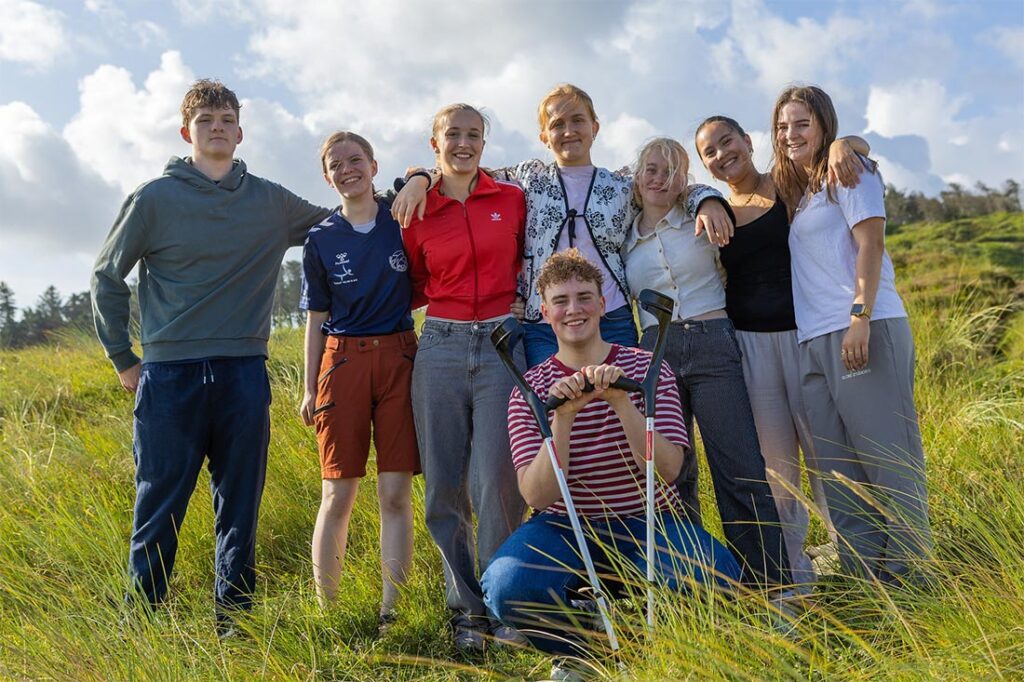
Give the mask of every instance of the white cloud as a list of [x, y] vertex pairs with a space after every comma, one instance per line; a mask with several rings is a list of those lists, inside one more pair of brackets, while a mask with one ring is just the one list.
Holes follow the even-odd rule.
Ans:
[[79, 82], [80, 109], [64, 130], [64, 135], [77, 155], [92, 166], [103, 179], [127, 192], [145, 180], [153, 177], [171, 155], [186, 155], [189, 149], [179, 135], [181, 98], [194, 79], [193, 73], [183, 62], [179, 52], [167, 52], [162, 55], [159, 68], [148, 75], [142, 88], [136, 88], [129, 72], [125, 68], [103, 65]]
[[1003, 26], [992, 30], [991, 35], [984, 34], [985, 40], [995, 45], [1011, 62], [1018, 69], [1024, 69], [1024, 26], [1008, 27]]
[[166, 30], [157, 23], [145, 19], [136, 21], [130, 20], [126, 12], [122, 9], [112, 0], [85, 0], [85, 10], [99, 16], [107, 33], [119, 42], [132, 41], [143, 47], [168, 45], [170, 41]]
[[21, 238], [28, 239], [38, 247], [76, 252], [95, 250], [110, 224], [118, 201], [117, 192], [107, 185], [79, 160], [60, 134], [42, 120], [30, 106], [21, 101], [0, 106], [0, 128], [6, 132], [0, 139], [0, 205], [4, 205], [4, 215], [0, 227], [0, 239], [6, 242]]
[[[1019, 111], [997, 111], [968, 117], [961, 115], [971, 101], [965, 96], [951, 95], [942, 83], [935, 80], [911, 80], [887, 86], [872, 86], [866, 105], [867, 132], [874, 132], [889, 138], [905, 135], [922, 137], [927, 141], [931, 165], [927, 170], [942, 177], [947, 182], [973, 183], [980, 180], [992, 184], [999, 184], [1008, 177], [1024, 177], [1024, 128]], [[913, 184], [920, 186], [930, 180], [920, 175]]]
[[907, 168], [898, 162], [876, 153], [872, 153], [872, 158], [878, 162], [880, 172], [885, 183], [890, 184], [901, 190], [908, 191], [917, 191], [929, 196], [934, 196], [944, 189], [944, 182], [937, 176], [918, 172]]
[[905, 0], [901, 10], [904, 15], [931, 21], [946, 15], [952, 14], [958, 10], [947, 3], [942, 3], [935, 0]]
[[0, 0], [0, 61], [11, 61], [42, 70], [48, 68], [66, 51], [68, 38], [64, 28], [64, 15], [58, 11], [28, 0]]
[[599, 137], [604, 140], [600, 152], [605, 159], [596, 158], [595, 162], [615, 169], [627, 164], [631, 165], [635, 162], [637, 153], [645, 141], [660, 134], [658, 129], [645, 119], [623, 113], [614, 119], [605, 123], [599, 132]]
[[841, 75], [853, 64], [862, 61], [870, 38], [878, 30], [869, 19], [844, 16], [838, 13], [821, 22], [804, 17], [791, 22], [774, 15], [761, 0], [733, 0], [732, 19], [728, 32], [732, 42], [730, 46], [721, 50], [718, 56], [735, 59], [737, 55], [742, 57], [739, 65], [733, 61], [720, 68], [721, 74], [753, 72], [755, 85], [767, 92], [776, 93], [787, 84], [796, 81], [813, 82], [821, 85], [837, 99], [844, 99], [844, 80]]

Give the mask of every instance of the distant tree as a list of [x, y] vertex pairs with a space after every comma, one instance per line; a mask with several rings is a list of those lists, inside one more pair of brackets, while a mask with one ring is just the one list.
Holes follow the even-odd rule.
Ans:
[[1021, 201], [1021, 187], [1019, 183], [1012, 179], [1007, 179], [1004, 184], [1002, 195], [1006, 199], [1007, 210], [1019, 212], [1022, 210]]
[[91, 302], [91, 296], [89, 292], [80, 292], [69, 296], [62, 308], [62, 313], [65, 325], [76, 330], [90, 330], [93, 326], [93, 320]]
[[40, 295], [35, 312], [35, 333], [45, 337], [63, 326], [64, 322], [62, 298], [55, 286], [51, 285]]
[[16, 319], [17, 311], [14, 294], [6, 282], [0, 281], [0, 347], [5, 348], [10, 348], [15, 346], [17, 342], [18, 332], [18, 324]]
[[284, 326], [293, 327], [302, 325], [304, 317], [298, 306], [301, 293], [302, 277], [302, 267], [300, 262], [296, 260], [290, 260], [283, 263], [276, 286], [272, 317], [274, 326]]

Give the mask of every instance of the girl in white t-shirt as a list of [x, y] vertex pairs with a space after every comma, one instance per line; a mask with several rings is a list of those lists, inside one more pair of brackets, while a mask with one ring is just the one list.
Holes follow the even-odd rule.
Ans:
[[829, 510], [840, 539], [839, 550], [844, 569], [888, 581], [898, 581], [921, 568], [919, 558], [927, 555], [931, 547], [923, 451], [913, 397], [914, 348], [906, 313], [895, 287], [893, 267], [884, 246], [884, 185], [873, 164], [864, 158], [860, 181], [853, 189], [826, 183], [828, 146], [836, 139], [838, 120], [829, 96], [815, 86], [791, 86], [778, 97], [772, 116], [774, 163], [770, 177], [791, 214], [789, 242], [804, 401], [824, 479]]

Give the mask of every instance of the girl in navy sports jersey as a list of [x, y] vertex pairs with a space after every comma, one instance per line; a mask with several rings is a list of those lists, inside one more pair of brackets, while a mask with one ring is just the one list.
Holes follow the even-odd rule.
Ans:
[[322, 170], [327, 183], [337, 191], [342, 205], [336, 212], [310, 230], [303, 253], [303, 285], [300, 307], [308, 312], [305, 347], [305, 390], [300, 412], [305, 425], [316, 425], [322, 472], [322, 498], [312, 541], [313, 572], [318, 596], [324, 605], [336, 598], [351, 515], [360, 478], [364, 477], [372, 432], [377, 458], [377, 489], [380, 506], [383, 595], [379, 621], [383, 629], [394, 617], [394, 604], [411, 562], [413, 545], [411, 479], [420, 467], [410, 398], [413, 361], [417, 345], [410, 312], [412, 289], [400, 229], [390, 214], [390, 207], [376, 198], [372, 182], [378, 168], [369, 142], [353, 132], [336, 132], [321, 147]]

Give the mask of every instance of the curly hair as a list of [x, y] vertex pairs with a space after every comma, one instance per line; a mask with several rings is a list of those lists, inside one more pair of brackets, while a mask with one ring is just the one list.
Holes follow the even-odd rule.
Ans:
[[570, 248], [551, 255], [541, 268], [535, 286], [543, 299], [545, 290], [552, 286], [576, 279], [582, 282], [592, 282], [596, 284], [599, 292], [602, 288], [604, 278], [600, 269], [584, 257], [578, 249]]
[[239, 116], [241, 106], [235, 93], [218, 80], [212, 79], [201, 79], [194, 82], [183, 98], [180, 111], [182, 116], [183, 126], [188, 127], [192, 118], [197, 110], [206, 107], [220, 109], [229, 107]]

